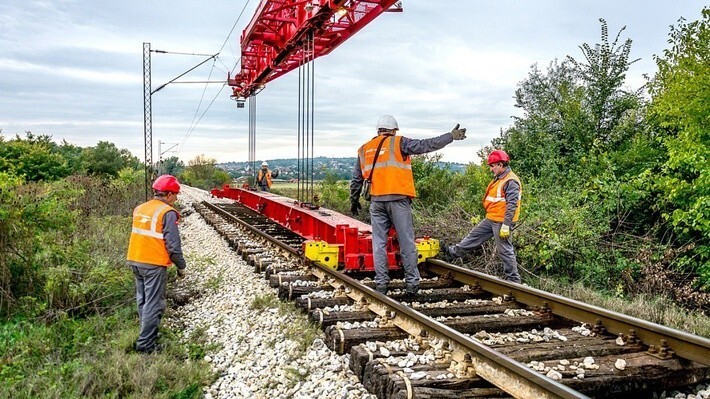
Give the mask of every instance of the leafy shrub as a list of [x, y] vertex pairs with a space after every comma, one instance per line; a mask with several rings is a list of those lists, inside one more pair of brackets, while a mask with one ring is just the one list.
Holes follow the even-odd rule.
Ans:
[[337, 174], [327, 171], [324, 179], [320, 184], [320, 197], [321, 205], [328, 208], [347, 215], [350, 211], [350, 196], [349, 181], [339, 180]]

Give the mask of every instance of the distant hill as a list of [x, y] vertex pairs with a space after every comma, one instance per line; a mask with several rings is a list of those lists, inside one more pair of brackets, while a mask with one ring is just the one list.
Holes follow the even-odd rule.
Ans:
[[[325, 176], [327, 172], [335, 173], [338, 179], [350, 179], [356, 159], [355, 157], [343, 157], [337, 158], [317, 157], [313, 159], [312, 167], [315, 172], [315, 180], [322, 180]], [[290, 179], [297, 178], [298, 174], [298, 160], [294, 158], [288, 159], [267, 160], [270, 169], [279, 171], [278, 179]], [[249, 162], [228, 162], [216, 164], [216, 166], [227, 171], [233, 178], [251, 175], [251, 166]], [[466, 165], [458, 163], [443, 162], [439, 162], [438, 165], [443, 168], [447, 168], [459, 172], [463, 172]], [[257, 160], [255, 163], [256, 168], [259, 168], [263, 160]]]

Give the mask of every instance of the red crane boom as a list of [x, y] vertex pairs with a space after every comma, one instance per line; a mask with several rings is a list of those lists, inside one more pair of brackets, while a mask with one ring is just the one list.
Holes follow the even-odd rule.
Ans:
[[241, 42], [241, 71], [233, 77], [228, 75], [228, 84], [233, 87], [233, 98], [244, 99], [260, 91], [266, 83], [297, 68], [304, 62], [304, 42], [312, 32], [314, 48], [311, 59], [326, 55], [349, 38], [382, 13], [388, 11], [402, 11], [401, 3], [395, 0], [371, 0], [367, 1], [345, 0], [262, 0], [249, 24], [242, 33]]

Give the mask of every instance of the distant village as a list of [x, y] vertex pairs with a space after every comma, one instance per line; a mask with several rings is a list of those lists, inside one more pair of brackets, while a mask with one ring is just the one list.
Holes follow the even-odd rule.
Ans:
[[[304, 170], [312, 170], [314, 175], [314, 180], [323, 180], [327, 175], [338, 180], [348, 180], [352, 177], [352, 172], [356, 159], [355, 157], [330, 158], [324, 157], [315, 157], [307, 166], [302, 160], [300, 166], [297, 159], [283, 159], [267, 160], [270, 170], [279, 172], [277, 180], [290, 181], [298, 178], [300, 169], [302, 174]], [[216, 166], [228, 172], [233, 179], [238, 179], [244, 177], [251, 176], [253, 168], [258, 169], [264, 160], [258, 160], [252, 164], [249, 162], [230, 162], [217, 164]], [[441, 166], [457, 171], [462, 172], [465, 168], [464, 164], [441, 162]]]

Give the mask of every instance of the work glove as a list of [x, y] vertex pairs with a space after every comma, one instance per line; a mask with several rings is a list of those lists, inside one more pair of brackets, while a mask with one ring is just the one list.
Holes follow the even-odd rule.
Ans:
[[360, 204], [359, 200], [353, 200], [355, 201], [351, 201], [351, 214], [354, 216], [358, 215], [359, 212], [362, 208]]
[[507, 239], [510, 235], [510, 226], [509, 226], [506, 224], [502, 224], [501, 227], [499, 234], [500, 238], [502, 238]]
[[481, 221], [482, 220], [480, 216], [475, 214], [471, 216], [470, 220], [471, 224], [476, 225], [478, 225]]
[[466, 128], [459, 129], [460, 124], [458, 124], [452, 129], [451, 133], [454, 140], [461, 140], [466, 138]]
[[184, 278], [186, 274], [185, 269], [177, 269], [177, 276], [179, 279], [183, 279]]

